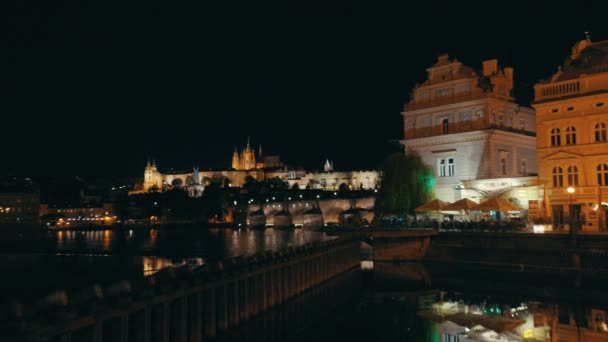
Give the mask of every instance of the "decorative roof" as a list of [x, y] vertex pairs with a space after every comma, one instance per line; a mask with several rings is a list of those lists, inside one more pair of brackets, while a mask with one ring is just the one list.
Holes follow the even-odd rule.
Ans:
[[552, 77], [551, 82], [558, 82], [577, 78], [585, 74], [593, 74], [605, 72], [608, 72], [608, 40], [595, 43], [592, 43], [588, 40], [581, 40], [572, 49], [572, 54], [565, 62], [563, 67]]

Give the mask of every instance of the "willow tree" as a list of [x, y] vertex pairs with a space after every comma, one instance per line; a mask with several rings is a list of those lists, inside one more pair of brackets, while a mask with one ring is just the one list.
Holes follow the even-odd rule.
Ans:
[[382, 173], [382, 179], [376, 205], [378, 213], [382, 216], [391, 214], [401, 216], [407, 214], [413, 214], [415, 208], [427, 202], [431, 199], [434, 185], [434, 178], [430, 168], [424, 164], [421, 158], [416, 152], [408, 151], [408, 153], [398, 152], [387, 157], [383, 164]]

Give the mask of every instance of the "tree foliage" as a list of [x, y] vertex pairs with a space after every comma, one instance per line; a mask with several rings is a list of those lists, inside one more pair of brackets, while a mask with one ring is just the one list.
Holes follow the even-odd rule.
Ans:
[[396, 215], [413, 214], [415, 208], [427, 202], [431, 199], [434, 186], [434, 178], [429, 167], [424, 164], [420, 156], [413, 151], [406, 154], [402, 152], [395, 153], [386, 158], [383, 164], [382, 179], [381, 186], [378, 195], [376, 207], [381, 215], [393, 214]]

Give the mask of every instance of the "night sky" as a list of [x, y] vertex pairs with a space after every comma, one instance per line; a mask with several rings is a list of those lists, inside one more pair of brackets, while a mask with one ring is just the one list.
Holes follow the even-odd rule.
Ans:
[[93, 177], [142, 176], [147, 157], [155, 158], [161, 169], [186, 169], [198, 164], [202, 169], [228, 167], [234, 146], [244, 144], [249, 135], [254, 143], [262, 143], [266, 154], [279, 154], [284, 161], [309, 168], [321, 168], [326, 157], [333, 160], [337, 170], [376, 168], [392, 147], [386, 141], [403, 138], [401, 112], [413, 85], [425, 80], [425, 69], [434, 63], [438, 54], [447, 53], [478, 69], [483, 59], [498, 58], [500, 66], [514, 66], [517, 92], [524, 103], [530, 100], [532, 84], [551, 75], [569, 54], [571, 46], [589, 30], [593, 41], [608, 39], [605, 9], [582, 2], [570, 2], [567, 7], [551, 1], [542, 6], [532, 1], [500, 7], [503, 2], [487, 3], [487, 8], [467, 6], [453, 0], [445, 5], [432, 1], [412, 8], [409, 0], [398, 5], [384, 6], [363, 2], [322, 3], [286, 2], [271, 5], [260, 2], [199, 1], [180, 6], [175, 2], [123, 2], [11, 1], [13, 7], [0, 9], [2, 24], [0, 55], [0, 112], [0, 175], [77, 175]]

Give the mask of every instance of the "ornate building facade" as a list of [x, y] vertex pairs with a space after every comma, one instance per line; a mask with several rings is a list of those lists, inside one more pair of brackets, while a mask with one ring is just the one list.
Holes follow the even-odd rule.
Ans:
[[513, 68], [499, 69], [496, 59], [484, 61], [480, 72], [442, 54], [433, 66], [427, 69], [427, 80], [413, 89], [409, 103], [405, 105], [403, 113], [406, 151], [417, 151], [425, 163], [431, 167], [436, 179], [435, 196], [443, 201], [452, 202], [464, 197], [481, 199], [512, 191], [504, 196], [518, 198], [523, 206], [527, 208], [529, 199], [538, 197], [538, 191], [528, 189], [524, 192], [517, 191], [536, 184], [537, 163], [535, 133], [535, 115], [532, 109], [518, 105], [512, 96], [513, 80]]
[[[608, 142], [607, 138], [608, 120], [608, 41], [594, 43], [588, 38], [574, 44], [571, 55], [551, 78], [535, 85], [535, 100], [533, 106], [536, 110], [537, 138], [539, 169], [539, 177], [548, 187], [554, 225], [568, 227], [571, 219], [570, 213], [584, 231], [607, 230], [606, 209], [608, 198]], [[573, 192], [567, 192], [570, 186]]]

